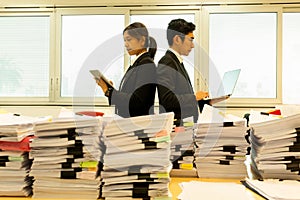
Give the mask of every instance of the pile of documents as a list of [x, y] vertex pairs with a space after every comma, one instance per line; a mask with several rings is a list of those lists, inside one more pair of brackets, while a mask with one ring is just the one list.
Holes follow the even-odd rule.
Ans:
[[46, 122], [36, 123], [35, 128], [35, 138], [30, 145], [31, 149], [30, 156], [33, 160], [30, 175], [34, 177], [33, 192], [33, 198], [39, 198], [84, 199], [97, 199], [99, 195], [99, 191], [100, 177], [97, 177], [97, 169], [99, 160], [101, 153], [99, 146], [99, 140], [102, 127], [102, 120], [99, 118], [84, 116], [74, 116], [76, 117], [56, 118], [51, 121]]
[[190, 177], [197, 177], [197, 174], [196, 169], [194, 165], [194, 157], [195, 149], [193, 133], [194, 133], [194, 124], [192, 123], [184, 123], [184, 126], [176, 127], [173, 130], [171, 134], [171, 159], [173, 167], [172, 171], [171, 172], [171, 176]]
[[261, 195], [262, 196], [267, 199], [276, 200], [299, 200], [300, 194], [299, 188], [300, 188], [300, 181], [290, 180], [266, 179], [264, 180], [252, 180], [247, 178], [243, 183], [246, 187]]
[[290, 116], [279, 119], [257, 123], [251, 125], [251, 135], [250, 139], [251, 143], [251, 158], [250, 163], [252, 171], [252, 174], [254, 174], [254, 178], [263, 179], [271, 178], [280, 179], [287, 179], [300, 180], [300, 174], [299, 176], [300, 169], [299, 165], [300, 161], [300, 142], [299, 138], [300, 134], [300, 114], [296, 114]]
[[222, 113], [217, 109], [205, 106], [195, 130], [195, 139], [196, 145], [195, 156], [195, 160], [198, 176], [206, 178], [229, 178], [242, 179], [247, 176], [247, 171], [244, 163], [249, 146], [250, 146], [245, 138], [247, 132], [246, 121], [241, 118], [226, 115]]
[[34, 135], [33, 126], [34, 122], [38, 119], [34, 118], [16, 115], [9, 113], [5, 114], [0, 114], [0, 186], [0, 196], [28, 196], [32, 194], [32, 186], [33, 178], [29, 176], [29, 170], [31, 166], [31, 161], [28, 156], [28, 152], [30, 151], [29, 144]]
[[174, 113], [163, 113], [165, 114], [143, 116], [118, 119], [112, 121], [106, 125], [103, 134], [106, 150], [104, 157], [103, 171], [101, 171], [102, 184], [101, 185], [100, 197], [107, 200], [112, 199], [147, 199], [159, 197], [169, 197], [169, 192], [168, 187], [169, 181], [169, 174], [172, 167], [170, 160], [170, 134], [172, 130]]

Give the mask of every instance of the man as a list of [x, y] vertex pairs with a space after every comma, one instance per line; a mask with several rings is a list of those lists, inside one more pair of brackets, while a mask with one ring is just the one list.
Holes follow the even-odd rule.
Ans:
[[174, 112], [174, 124], [178, 126], [182, 125], [182, 119], [189, 117], [193, 117], [194, 122], [197, 122], [198, 118], [198, 102], [203, 105], [203, 101], [198, 101], [208, 96], [208, 92], [198, 91], [195, 96], [189, 76], [182, 62], [183, 60], [182, 56], [188, 56], [191, 51], [194, 47], [193, 41], [194, 37], [193, 31], [195, 30], [195, 26], [192, 22], [187, 22], [183, 19], [175, 19], [169, 23], [167, 31], [167, 37], [169, 48], [165, 54], [158, 63], [157, 72], [158, 90], [158, 94], [160, 105], [160, 112]]

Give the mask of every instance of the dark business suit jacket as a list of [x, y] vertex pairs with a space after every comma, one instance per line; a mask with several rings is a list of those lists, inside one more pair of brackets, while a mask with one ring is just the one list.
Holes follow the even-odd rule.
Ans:
[[195, 123], [198, 118], [198, 104], [188, 75], [183, 65], [179, 61], [175, 54], [168, 50], [158, 63], [157, 72], [158, 94], [160, 106], [160, 112], [174, 112], [175, 116], [173, 117], [176, 119], [175, 124], [179, 126], [182, 122], [182, 119], [193, 116]]
[[109, 99], [110, 105], [115, 105], [116, 110], [116, 114], [117, 114], [123, 117], [129, 117], [145, 115], [152, 114], [154, 113], [154, 103], [156, 87], [156, 66], [153, 60], [150, 56], [148, 52], [146, 52], [139, 57], [128, 69], [123, 77], [122, 82], [121, 80], [119, 91], [113, 90]]

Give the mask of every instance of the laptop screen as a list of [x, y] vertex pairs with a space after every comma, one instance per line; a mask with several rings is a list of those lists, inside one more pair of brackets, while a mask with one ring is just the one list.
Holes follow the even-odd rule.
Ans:
[[229, 95], [233, 95], [232, 94], [236, 85], [237, 81], [238, 80], [241, 69], [235, 69], [237, 70], [233, 70], [225, 72], [223, 76], [222, 81], [218, 89], [217, 96]]

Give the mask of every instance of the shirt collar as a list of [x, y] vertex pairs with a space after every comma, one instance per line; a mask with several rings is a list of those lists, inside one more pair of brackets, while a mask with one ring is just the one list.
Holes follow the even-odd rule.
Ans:
[[181, 56], [178, 52], [171, 48], [168, 49], [168, 50], [175, 54], [181, 64], [183, 62], [183, 58]]
[[131, 59], [130, 60], [130, 64], [133, 65], [136, 60], [142, 55], [148, 51], [146, 51], [142, 53], [137, 56], [135, 56]]

